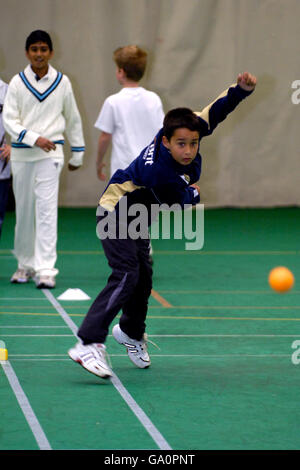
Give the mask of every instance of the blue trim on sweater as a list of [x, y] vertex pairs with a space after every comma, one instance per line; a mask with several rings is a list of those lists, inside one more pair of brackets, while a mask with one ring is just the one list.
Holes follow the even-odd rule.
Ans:
[[[12, 142], [11, 146], [14, 148], [32, 148], [32, 147], [26, 144], [22, 143], [18, 141], [19, 142]], [[63, 140], [57, 140], [52, 142], [55, 144], [57, 144], [64, 145], [65, 141]]]
[[26, 129], [25, 129], [21, 131], [17, 140], [17, 142], [22, 142], [23, 139], [27, 131]]
[[19, 73], [19, 75], [25, 85], [32, 94], [41, 102], [45, 100], [57, 87], [61, 81], [63, 76], [62, 72], [58, 72], [55, 80], [52, 84], [44, 93], [40, 93], [37, 89], [33, 87], [27, 78], [24, 72], [23, 71]]

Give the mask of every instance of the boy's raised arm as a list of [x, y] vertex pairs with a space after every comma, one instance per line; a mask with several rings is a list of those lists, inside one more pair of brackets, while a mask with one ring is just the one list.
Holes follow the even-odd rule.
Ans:
[[200, 117], [203, 123], [203, 127], [202, 136], [210, 135], [219, 123], [223, 121], [227, 116], [231, 112], [235, 109], [238, 104], [250, 94], [252, 93], [256, 85], [256, 77], [248, 72], [243, 73], [238, 75], [236, 84], [234, 84], [226, 90], [211, 103], [200, 112], [195, 112], [196, 115]]

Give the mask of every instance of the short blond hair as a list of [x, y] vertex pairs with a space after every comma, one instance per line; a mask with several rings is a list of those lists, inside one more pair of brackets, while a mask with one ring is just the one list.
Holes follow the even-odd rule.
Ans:
[[113, 56], [114, 60], [116, 64], [119, 69], [123, 69], [126, 75], [129, 80], [138, 81], [142, 78], [145, 72], [146, 67], [147, 63], [147, 52], [136, 45], [127, 45], [129, 46], [120, 47], [114, 51]]

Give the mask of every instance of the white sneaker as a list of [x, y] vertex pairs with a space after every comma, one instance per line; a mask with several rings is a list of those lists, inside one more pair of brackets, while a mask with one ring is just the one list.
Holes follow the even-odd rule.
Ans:
[[151, 363], [149, 355], [147, 351], [147, 336], [145, 333], [140, 341], [133, 339], [128, 336], [123, 332], [118, 324], [113, 327], [112, 334], [113, 336], [119, 344], [123, 344], [127, 349], [128, 356], [135, 365], [140, 368], [145, 368], [149, 367]]
[[10, 280], [11, 283], [22, 283], [20, 284], [26, 283], [33, 277], [34, 273], [33, 271], [20, 268], [17, 269], [17, 270], [12, 276]]
[[44, 275], [40, 275], [35, 278], [36, 286], [38, 288], [43, 289], [41, 288], [46, 288], [50, 289], [55, 288], [56, 284], [55, 278], [54, 276]]
[[106, 361], [106, 349], [105, 345], [95, 343], [84, 345], [80, 342], [75, 345], [75, 347], [70, 349], [68, 352], [69, 357], [74, 361], [78, 363], [90, 372], [100, 377], [104, 378], [108, 378], [112, 376], [112, 372]]

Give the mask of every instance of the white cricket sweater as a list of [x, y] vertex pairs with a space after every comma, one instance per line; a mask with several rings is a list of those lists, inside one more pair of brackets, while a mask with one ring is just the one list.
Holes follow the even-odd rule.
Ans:
[[[12, 144], [11, 161], [17, 161], [30, 162], [51, 157], [60, 160], [64, 159], [63, 147], [65, 132], [71, 147], [72, 157], [69, 162], [76, 167], [82, 165], [85, 146], [81, 119], [74, 96], [71, 83], [67, 76], [57, 71], [50, 65], [47, 74], [38, 81], [30, 65], [28, 65], [23, 72], [14, 76], [10, 81], [4, 103], [3, 112], [3, 123], [6, 130], [11, 137]], [[47, 153], [34, 144], [40, 135], [56, 143], [56, 149]]]

